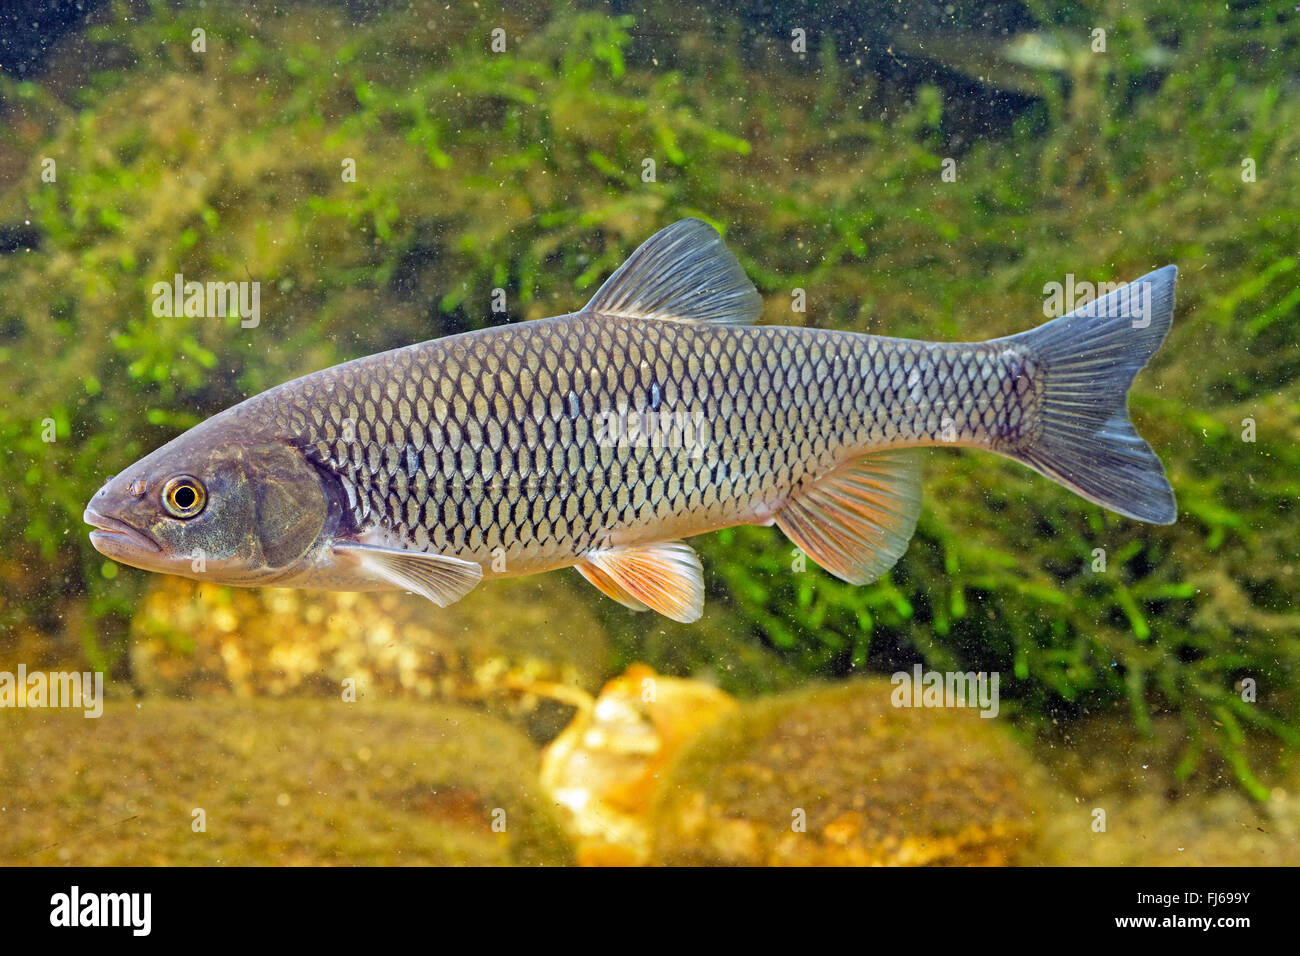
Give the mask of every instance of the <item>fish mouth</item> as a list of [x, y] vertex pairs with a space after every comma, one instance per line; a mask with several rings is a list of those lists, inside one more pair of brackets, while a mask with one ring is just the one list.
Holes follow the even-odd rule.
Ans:
[[95, 528], [90, 534], [90, 539], [93, 546], [106, 556], [113, 557], [117, 555], [143, 552], [149, 554], [160, 553], [162, 549], [150, 536], [118, 519], [106, 516], [87, 506], [83, 514], [83, 521]]

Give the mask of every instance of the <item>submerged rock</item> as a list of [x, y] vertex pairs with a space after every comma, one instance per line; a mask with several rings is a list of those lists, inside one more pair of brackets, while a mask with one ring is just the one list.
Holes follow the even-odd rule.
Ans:
[[417, 701], [348, 704], [324, 700], [236, 700], [228, 698], [189, 702], [164, 700], [109, 701], [100, 720], [86, 720], [77, 711], [13, 710], [0, 737], [0, 863], [40, 865], [524, 865], [573, 863], [572, 851], [536, 778], [537, 750], [521, 733], [504, 723], [464, 707]]
[[636, 664], [605, 685], [597, 699], [581, 701], [573, 721], [544, 751], [540, 779], [560, 807], [565, 825], [578, 844], [578, 861], [584, 865], [629, 865], [647, 862], [651, 841], [649, 813], [662, 774], [681, 749], [703, 729], [737, 708], [734, 699], [712, 685], [699, 681], [661, 676], [644, 664]]
[[994, 865], [1024, 862], [1032, 855], [1043, 800], [1032, 763], [997, 722], [968, 709], [908, 709], [891, 706], [891, 682], [874, 677], [748, 702], [689, 743], [661, 781], [653, 814], [652, 861], [666, 864], [817, 865]]
[[612, 670], [604, 629], [581, 601], [574, 601], [564, 581], [553, 578], [499, 580], [445, 609], [434, 609], [421, 599], [395, 592], [343, 593], [227, 588], [163, 576], [151, 587], [132, 623], [134, 678], [144, 692], [169, 696], [340, 696], [346, 680], [353, 680], [358, 700], [395, 698], [473, 701], [498, 714], [526, 720], [535, 738], [548, 739], [561, 729], [569, 712], [545, 699], [518, 692], [518, 685], [549, 680], [593, 691]]

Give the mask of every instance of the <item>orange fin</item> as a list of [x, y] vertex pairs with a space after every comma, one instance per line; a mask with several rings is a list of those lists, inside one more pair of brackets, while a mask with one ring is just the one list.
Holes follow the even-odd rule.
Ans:
[[912, 450], [891, 450], [861, 456], [847, 460], [791, 498], [776, 515], [776, 523], [789, 538], [821, 567], [847, 582], [860, 585], [875, 581], [893, 567], [906, 549], [915, 529], [921, 505], [920, 462]]
[[586, 580], [607, 596], [634, 611], [640, 612], [649, 610], [647, 605], [633, 597], [620, 585], [596, 565], [583, 561], [574, 566], [583, 576]]
[[683, 541], [667, 541], [641, 545], [605, 549], [591, 552], [576, 567], [590, 582], [610, 597], [635, 610], [650, 609], [679, 622], [692, 623], [702, 615], [704, 587], [701, 562], [695, 552]]

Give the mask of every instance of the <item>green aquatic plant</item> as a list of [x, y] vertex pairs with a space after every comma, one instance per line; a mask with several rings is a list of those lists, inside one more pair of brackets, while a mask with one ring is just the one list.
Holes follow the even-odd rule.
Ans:
[[[1041, 727], [1084, 713], [1126, 706], [1139, 728], [1157, 711], [1176, 711], [1188, 730], [1182, 775], [1225, 768], [1257, 797], [1267, 789], [1241, 742], [1263, 735], [1297, 747], [1300, 611], [1295, 605], [1300, 443], [1297, 251], [1300, 247], [1300, 108], [1286, 90], [1298, 58], [1295, 40], [1258, 8], [1195, 10], [1165, 0], [1114, 15], [1113, 60], [1068, 77], [1044, 72], [1041, 94], [1003, 131], [952, 147], [957, 101], [937, 85], [888, 90], [823, 37], [806, 60], [747, 42], [737, 19], [722, 43], [673, 18], [656, 21], [654, 53], [632, 18], [537, 8], [498, 24], [485, 12], [424, 3], [323, 32], [318, 8], [273, 10], [255, 20], [205, 7], [206, 53], [191, 49], [192, 14], [158, 2], [143, 19], [119, 3], [91, 30], [98, 63], [56, 61], [48, 79], [0, 83], [0, 169], [22, 170], [0, 183], [0, 284], [0, 352], [10, 396], [0, 409], [0, 528], [10, 545], [0, 563], [2, 628], [84, 639], [91, 661], [130, 675], [126, 630], [143, 576], [119, 571], [86, 544], [80, 509], [107, 475], [220, 408], [290, 377], [354, 356], [495, 322], [527, 320], [576, 308], [639, 241], [673, 219], [692, 214], [717, 223], [766, 298], [765, 320], [922, 338], [989, 339], [1042, 321], [1045, 284], [1071, 273], [1091, 281], [1125, 280], [1170, 261], [1182, 270], [1174, 331], [1132, 392], [1134, 419], [1165, 461], [1180, 502], [1177, 525], [1143, 527], [1098, 510], [1016, 465], [985, 455], [935, 452], [928, 462], [920, 533], [894, 573], [870, 588], [853, 588], [810, 566], [797, 570], [790, 545], [773, 529], [739, 528], [700, 539], [713, 608], [698, 628], [645, 623], [589, 593], [627, 659], [642, 658], [664, 672], [712, 671], [728, 689], [747, 694], [811, 677], [911, 666], [1002, 671], [1005, 710]], [[262, 283], [262, 322], [154, 315], [151, 287], [175, 276]], [[1095, 11], [1074, 3], [1032, 8], [1044, 31], [1085, 31]], [[1124, 48], [1169, 47], [1174, 61], [1156, 77]], [[488, 36], [503, 27], [507, 49], [493, 53]], [[507, 313], [490, 311], [496, 288], [506, 291]], [[55, 160], [57, 181], [43, 180], [43, 159]]]

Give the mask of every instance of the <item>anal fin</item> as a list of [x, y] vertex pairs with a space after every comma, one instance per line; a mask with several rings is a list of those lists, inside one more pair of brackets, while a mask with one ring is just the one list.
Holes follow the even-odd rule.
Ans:
[[870, 453], [847, 460], [810, 485], [798, 491], [776, 514], [776, 523], [787, 536], [819, 565], [842, 580], [859, 585], [870, 583], [888, 572], [903, 554], [915, 530], [921, 506], [920, 460], [910, 448]]
[[667, 541], [641, 545], [602, 549], [588, 553], [576, 566], [586, 579], [608, 596], [635, 610], [650, 609], [679, 622], [692, 623], [702, 615], [704, 593], [702, 567], [697, 554], [683, 541]]
[[339, 542], [332, 547], [335, 554], [357, 560], [369, 575], [387, 582], [395, 588], [419, 594], [440, 607], [445, 607], [457, 601], [476, 586], [482, 578], [482, 568], [476, 563], [449, 556], [350, 542]]

